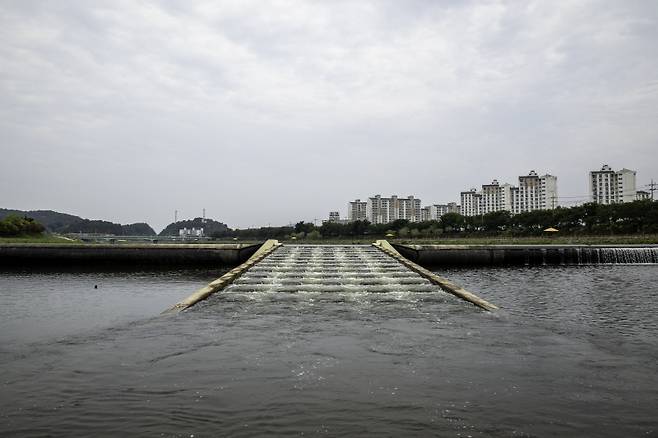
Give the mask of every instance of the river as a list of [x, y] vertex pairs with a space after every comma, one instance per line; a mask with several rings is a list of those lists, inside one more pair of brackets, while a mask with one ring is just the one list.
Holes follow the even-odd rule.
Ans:
[[658, 436], [658, 265], [611, 265], [599, 266], [449, 269], [438, 272], [502, 308], [492, 314], [443, 294], [399, 291], [356, 293], [352, 291], [273, 293], [265, 291], [221, 293], [182, 314], [162, 316], [158, 313], [221, 274], [223, 270], [68, 272], [0, 271], [0, 369], [3, 377], [0, 398], [0, 435], [5, 436], [271, 436], [280, 435], [371, 436], [537, 437], [550, 436]]

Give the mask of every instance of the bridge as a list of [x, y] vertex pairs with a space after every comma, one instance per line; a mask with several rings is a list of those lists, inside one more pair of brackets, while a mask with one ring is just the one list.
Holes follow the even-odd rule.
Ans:
[[447, 293], [487, 311], [497, 310], [496, 306], [442, 277], [405, 258], [388, 241], [380, 240], [370, 245], [284, 245], [275, 240], [268, 240], [245, 262], [233, 269], [164, 312], [175, 313], [189, 308], [223, 290], [234, 292], [265, 291], [298, 293], [303, 292], [326, 292], [352, 290], [356, 292], [422, 292], [440, 294]]

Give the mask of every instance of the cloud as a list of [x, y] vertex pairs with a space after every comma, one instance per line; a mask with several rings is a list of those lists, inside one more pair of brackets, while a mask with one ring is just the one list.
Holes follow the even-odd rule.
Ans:
[[[586, 195], [586, 172], [604, 163], [637, 169], [640, 183], [656, 175], [658, 100], [658, 13], [649, 2], [394, 2], [390, 1], [334, 2], [181, 2], [40, 2], [5, 2], [0, 9], [0, 117], [2, 160], [0, 164], [0, 198], [7, 207], [65, 209], [88, 216], [127, 221], [147, 220], [159, 228], [167, 224], [174, 209], [191, 216], [206, 208], [211, 215], [236, 227], [324, 217], [329, 210], [343, 209], [349, 199], [380, 193], [417, 194], [427, 203], [454, 201], [462, 189], [497, 179], [511, 182], [531, 168], [559, 175], [561, 195]], [[15, 187], [14, 180], [29, 180], [29, 187]]]

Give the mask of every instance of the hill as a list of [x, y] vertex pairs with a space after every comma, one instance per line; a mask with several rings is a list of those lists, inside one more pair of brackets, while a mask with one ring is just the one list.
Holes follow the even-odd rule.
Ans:
[[220, 237], [228, 235], [230, 230], [226, 224], [209, 219], [196, 218], [191, 220], [185, 220], [172, 223], [168, 225], [165, 229], [160, 232], [159, 236], [179, 236], [179, 230], [183, 228], [203, 228], [206, 236]]
[[76, 222], [83, 220], [81, 217], [64, 213], [61, 213], [49, 210], [43, 210], [25, 211], [0, 208], [0, 220], [1, 220], [10, 215], [14, 215], [22, 217], [29, 217], [35, 220], [44, 226], [49, 232], [58, 232], [62, 229]]
[[138, 223], [123, 225], [101, 220], [91, 220], [82, 218], [78, 216], [47, 210], [21, 211], [22, 210], [4, 209], [0, 208], [0, 220], [10, 215], [32, 218], [45, 227], [47, 231], [58, 233], [86, 233], [109, 234], [120, 236], [133, 235], [155, 236], [156, 232], [147, 223]]

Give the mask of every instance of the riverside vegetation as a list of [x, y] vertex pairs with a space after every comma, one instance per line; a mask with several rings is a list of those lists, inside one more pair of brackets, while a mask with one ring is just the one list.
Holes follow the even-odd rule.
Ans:
[[[513, 215], [506, 211], [498, 211], [478, 216], [466, 217], [456, 213], [449, 213], [436, 220], [413, 223], [405, 220], [399, 220], [386, 224], [373, 224], [367, 221], [356, 221], [348, 223], [324, 222], [320, 227], [303, 220], [292, 226], [232, 229], [220, 222], [199, 218], [171, 223], [159, 235], [177, 235], [177, 229], [184, 227], [203, 227], [212, 240], [239, 240], [243, 242], [258, 242], [266, 239], [291, 240], [300, 240], [325, 243], [354, 242], [366, 243], [378, 238], [383, 238], [420, 243], [499, 244], [543, 244], [550, 243], [569, 244], [658, 244], [658, 202], [646, 200], [629, 203], [605, 205], [591, 203], [567, 208], [559, 207], [553, 210], [540, 210]], [[88, 232], [103, 232], [116, 235], [135, 234], [154, 235], [152, 228], [146, 224], [121, 225], [103, 221], [92, 221], [61, 213], [37, 211], [37, 216], [45, 218], [45, 231], [62, 230], [66, 232], [72, 229]], [[21, 241], [46, 243], [51, 241], [62, 242], [60, 238], [44, 234], [44, 227], [36, 219], [10, 214], [0, 222], [0, 241], [5, 242]], [[543, 231], [549, 227], [558, 229], [557, 234]]]
[[[567, 208], [559, 207], [553, 210], [540, 210], [513, 215], [506, 211], [499, 211], [477, 216], [468, 217], [455, 213], [449, 213], [436, 220], [412, 223], [406, 220], [399, 220], [386, 224], [373, 224], [367, 221], [355, 221], [347, 224], [326, 222], [319, 226], [306, 222], [298, 222], [295, 226], [267, 227], [239, 230], [229, 230], [212, 236], [216, 238], [232, 237], [242, 239], [260, 239], [273, 238], [281, 240], [294, 239], [339, 241], [350, 240], [371, 240], [375, 238], [392, 238], [419, 241], [456, 240], [460, 243], [488, 244], [495, 243], [588, 243], [658, 243], [658, 202], [647, 200], [621, 204], [604, 205], [592, 203]], [[547, 235], [546, 228], [555, 228], [559, 230], [557, 235]]]

